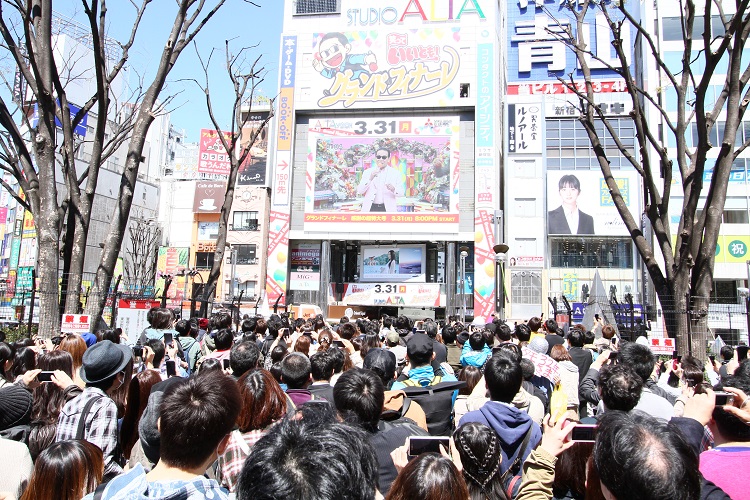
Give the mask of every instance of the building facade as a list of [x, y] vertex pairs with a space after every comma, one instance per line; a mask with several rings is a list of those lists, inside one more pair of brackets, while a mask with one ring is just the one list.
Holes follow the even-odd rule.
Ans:
[[285, 4], [280, 65], [280, 87], [273, 140], [275, 153], [266, 288], [269, 304], [314, 303], [331, 317], [405, 313], [417, 317], [451, 314], [487, 317], [495, 311], [495, 215], [501, 206], [500, 187], [502, 145], [501, 89], [505, 87], [498, 27], [504, 25], [503, 12], [493, 0], [391, 0], [373, 5], [361, 0], [315, 2], [299, 0]]

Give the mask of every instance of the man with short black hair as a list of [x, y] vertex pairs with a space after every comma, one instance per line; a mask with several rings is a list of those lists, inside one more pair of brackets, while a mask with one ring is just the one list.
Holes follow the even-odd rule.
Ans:
[[457, 331], [453, 326], [447, 325], [442, 329], [442, 338], [446, 348], [446, 353], [447, 361], [456, 374], [462, 367], [460, 361], [462, 347], [457, 344]]
[[379, 467], [379, 489], [382, 494], [386, 494], [397, 475], [397, 471], [393, 463], [390, 453], [397, 448], [403, 445], [408, 436], [426, 436], [426, 432], [411, 421], [407, 419], [387, 423], [380, 420], [385, 398], [382, 380], [375, 372], [364, 369], [351, 369], [342, 374], [334, 388], [334, 404], [345, 422], [362, 427], [369, 433], [369, 441], [376, 451]]
[[447, 361], [447, 349], [445, 345], [439, 342], [436, 338], [438, 331], [438, 325], [433, 321], [424, 321], [423, 327], [427, 336], [433, 339], [433, 350], [435, 354], [434, 364], [439, 365]]
[[260, 350], [256, 343], [251, 341], [246, 340], [234, 345], [231, 349], [229, 358], [230, 362], [230, 367], [232, 371], [232, 377], [239, 379], [245, 373], [260, 366], [260, 361], [261, 355]]
[[219, 361], [230, 358], [231, 350], [234, 340], [234, 336], [232, 332], [229, 328], [222, 328], [213, 333], [213, 337], [215, 349], [210, 353], [206, 355], [203, 359], [218, 359]]
[[733, 360], [734, 354], [734, 348], [727, 345], [725, 345], [720, 348], [721, 365], [719, 369], [719, 374], [722, 381], [730, 375], [727, 370], [727, 366], [729, 362]]
[[484, 374], [487, 387], [490, 394], [490, 401], [486, 402], [479, 410], [467, 412], [461, 419], [460, 425], [470, 422], [477, 422], [487, 425], [499, 435], [502, 452], [502, 459], [498, 474], [503, 475], [519, 456], [521, 464], [541, 440], [541, 429], [527, 413], [515, 408], [512, 404], [514, 398], [521, 388], [523, 380], [523, 374], [520, 361], [504, 350], [500, 349], [495, 352], [487, 362]]
[[583, 332], [576, 328], [572, 328], [568, 336], [569, 347], [568, 352], [574, 364], [578, 367], [579, 379], [579, 385], [588, 371], [593, 361], [593, 357], [591, 352], [583, 348], [585, 341]]
[[[102, 499], [139, 498], [176, 498], [193, 499], [204, 498], [227, 499], [229, 494], [215, 480], [204, 477], [205, 471], [223, 452], [240, 410], [241, 400], [238, 387], [233, 380], [220, 372], [212, 371], [172, 385], [164, 394], [159, 412], [160, 460], [147, 475], [140, 463], [125, 474], [115, 478], [97, 492]], [[94, 493], [85, 498], [89, 500], [94, 499]]]
[[599, 376], [598, 386], [602, 402], [606, 411], [617, 410], [628, 412], [637, 407], [638, 402], [640, 398], [643, 382], [640, 378], [630, 366], [623, 364], [607, 365], [602, 367]]
[[696, 499], [700, 497], [701, 483], [698, 467], [698, 458], [682, 435], [663, 421], [637, 411], [630, 413], [612, 411], [604, 414], [599, 423], [593, 458], [602, 486], [605, 497], [621, 500], [636, 499]]
[[287, 394], [294, 405], [298, 406], [307, 402], [313, 399], [321, 399], [323, 398], [314, 397], [308, 387], [311, 382], [311, 363], [308, 357], [301, 353], [297, 352], [292, 352], [281, 361], [281, 378], [283, 383], [287, 385]]
[[375, 498], [378, 481], [378, 465], [374, 449], [368, 442], [365, 432], [361, 429], [337, 422], [324, 425], [302, 419], [284, 419], [272, 427], [270, 431], [253, 446], [240, 474], [236, 492], [238, 500], [245, 500], [285, 498], [294, 499], [310, 498], [363, 500]]
[[555, 320], [550, 318], [545, 321], [544, 325], [544, 329], [546, 333], [545, 338], [548, 343], [548, 350], [546, 354], [550, 356], [552, 348], [555, 345], [564, 345], [565, 340], [561, 334], [562, 330], [558, 326]]
[[66, 403], [60, 412], [57, 424], [55, 442], [74, 439], [83, 439], [99, 447], [103, 452], [105, 477], [109, 479], [122, 472], [123, 457], [118, 438], [117, 406], [110, 396], [127, 381], [127, 368], [132, 359], [132, 349], [127, 345], [115, 344], [108, 340], [104, 340], [93, 345], [84, 352], [80, 372], [81, 379], [86, 383], [86, 387], [80, 395]]
[[327, 351], [320, 351], [310, 356], [312, 384], [308, 386], [309, 391], [313, 394], [322, 398], [329, 402], [333, 402], [333, 387], [329, 384], [334, 372], [334, 367], [335, 361], [332, 355]]

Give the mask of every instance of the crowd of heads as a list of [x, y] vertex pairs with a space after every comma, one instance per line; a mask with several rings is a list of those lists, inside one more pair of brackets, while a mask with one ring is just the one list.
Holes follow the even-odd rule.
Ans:
[[[718, 468], [736, 453], [750, 453], [750, 363], [740, 356], [746, 349], [723, 346], [715, 363], [689, 354], [679, 359], [659, 359], [644, 343], [620, 341], [613, 325], [560, 327], [554, 320], [535, 317], [511, 326], [497, 319], [485, 324], [462, 324], [457, 318], [413, 320], [407, 317], [343, 318], [333, 326], [322, 317], [292, 319], [287, 314], [244, 318], [235, 324], [230, 314], [221, 312], [207, 319], [180, 320], [168, 309], [155, 308], [148, 313], [149, 327], [130, 338], [119, 330], [105, 330], [89, 336], [65, 334], [56, 338], [0, 342], [0, 454], [21, 457], [0, 486], [9, 498], [38, 499], [96, 497], [191, 494], [224, 499], [230, 490], [239, 500], [280, 498], [365, 499], [478, 499], [543, 498], [537, 491], [551, 491], [555, 498], [696, 499], [723, 492], [736, 495], [740, 484]], [[412, 454], [412, 444], [430, 445], [432, 437], [436, 447]]]

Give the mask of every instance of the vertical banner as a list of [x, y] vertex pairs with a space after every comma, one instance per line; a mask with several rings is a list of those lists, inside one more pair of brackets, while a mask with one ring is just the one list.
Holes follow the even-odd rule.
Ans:
[[494, 312], [495, 262], [493, 249], [494, 243], [493, 215], [498, 203], [497, 196], [497, 165], [494, 122], [494, 118], [497, 114], [496, 106], [495, 71], [495, 53], [490, 34], [485, 34], [479, 38], [481, 42], [477, 47], [477, 109], [476, 113], [475, 208], [474, 269], [474, 318], [485, 318]]
[[[269, 223], [269, 236], [266, 283], [266, 292], [269, 305], [286, 293], [287, 285], [289, 240], [290, 202], [292, 174], [292, 142], [294, 126], [294, 101], [297, 42], [297, 36], [282, 36], [281, 57], [280, 93], [278, 99], [276, 130], [276, 161], [273, 167], [272, 206]], [[285, 298], [278, 303], [282, 305], [286, 303]]]

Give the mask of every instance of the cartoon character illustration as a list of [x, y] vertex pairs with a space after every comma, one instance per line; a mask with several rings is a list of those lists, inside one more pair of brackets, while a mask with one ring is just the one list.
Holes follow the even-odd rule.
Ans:
[[343, 73], [347, 70], [351, 70], [353, 74], [352, 78], [358, 80], [363, 75], [368, 75], [372, 72], [376, 71], [378, 67], [375, 55], [371, 52], [363, 54], [350, 54], [352, 48], [348, 39], [343, 33], [333, 32], [325, 35], [319, 43], [318, 50], [312, 63], [314, 69], [326, 78], [332, 79], [339, 73]]

